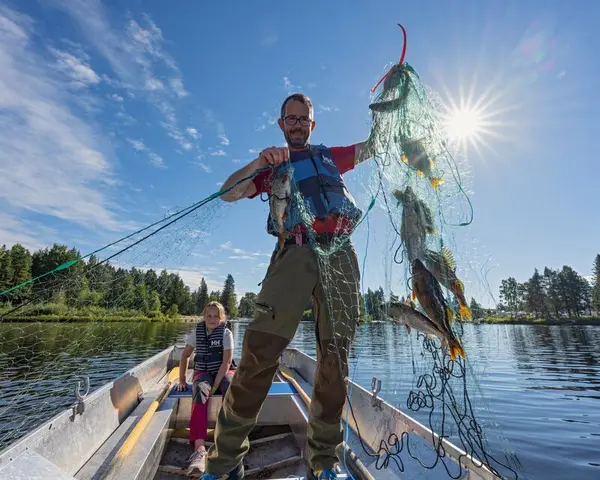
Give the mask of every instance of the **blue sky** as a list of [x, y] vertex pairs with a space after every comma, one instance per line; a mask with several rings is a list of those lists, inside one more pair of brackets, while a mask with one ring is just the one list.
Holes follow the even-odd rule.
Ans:
[[[177, 2], [73, 0], [9, 0], [0, 5], [0, 243], [22, 242], [33, 249], [57, 241], [77, 246], [84, 254], [215, 192], [228, 175], [265, 147], [283, 143], [275, 121], [282, 99], [296, 89], [311, 95], [316, 107], [315, 144], [344, 145], [364, 140], [368, 136], [370, 89], [400, 54], [402, 38], [397, 22], [408, 29], [407, 60], [446, 103], [478, 103], [488, 122], [476, 149], [471, 144], [465, 152], [465, 172], [474, 209], [474, 223], [458, 231], [453, 244], [460, 274], [467, 282], [467, 293], [490, 305], [489, 289], [497, 299], [500, 280], [510, 275], [523, 282], [536, 267], [571, 265], [582, 274], [589, 275], [600, 237], [597, 209], [600, 166], [594, 157], [600, 132], [599, 103], [600, 66], [594, 60], [600, 35], [593, 23], [600, 13], [600, 5], [590, 0], [569, 5], [565, 2], [421, 2], [419, 7], [396, 1], [364, 2]], [[265, 233], [266, 205], [257, 199], [232, 205], [211, 205], [198, 213], [204, 217], [188, 228], [201, 233], [187, 254], [166, 243], [150, 242], [145, 258], [152, 267], [176, 267], [193, 288], [203, 275], [217, 289], [228, 272], [236, 277], [238, 291], [257, 291], [274, 241]], [[382, 285], [402, 294], [402, 270], [391, 262], [389, 226], [383, 211], [378, 208], [354, 237], [361, 261], [365, 258], [364, 287]], [[365, 163], [345, 177], [363, 209], [368, 199], [365, 188], [373, 168]]]

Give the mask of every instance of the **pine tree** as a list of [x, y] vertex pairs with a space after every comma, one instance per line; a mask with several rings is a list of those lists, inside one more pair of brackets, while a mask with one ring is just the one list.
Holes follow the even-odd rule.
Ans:
[[224, 284], [224, 287], [220, 297], [220, 303], [223, 305], [228, 316], [235, 318], [237, 315], [237, 300], [235, 290], [235, 282], [232, 275], [228, 274]]
[[595, 259], [593, 271], [593, 279], [591, 299], [591, 303], [592, 307], [597, 313], [600, 312], [600, 254], [598, 254]]
[[201, 282], [197, 299], [197, 306], [198, 314], [202, 314], [205, 306], [209, 301], [209, 296], [206, 282], [203, 276]]

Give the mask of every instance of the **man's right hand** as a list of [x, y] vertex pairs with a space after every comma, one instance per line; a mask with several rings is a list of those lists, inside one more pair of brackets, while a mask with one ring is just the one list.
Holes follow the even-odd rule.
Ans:
[[276, 167], [289, 160], [289, 152], [288, 147], [270, 147], [265, 149], [260, 153], [259, 158], [259, 167], [273, 166]]

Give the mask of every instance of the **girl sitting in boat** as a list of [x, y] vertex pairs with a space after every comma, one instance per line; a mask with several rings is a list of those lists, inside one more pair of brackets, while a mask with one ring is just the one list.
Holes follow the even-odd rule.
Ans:
[[175, 388], [180, 391], [187, 389], [186, 372], [189, 357], [195, 349], [194, 372], [192, 386], [192, 405], [190, 425], [190, 443], [194, 443], [194, 452], [190, 458], [188, 474], [203, 473], [205, 469], [206, 457], [205, 439], [207, 434], [208, 414], [208, 401], [210, 396], [218, 392], [224, 395], [231, 382], [235, 369], [235, 363], [233, 359], [233, 335], [226, 322], [225, 308], [219, 302], [213, 301], [204, 306], [203, 318], [191, 332], [186, 339], [186, 345], [180, 361], [179, 369], [180, 373], [179, 383]]

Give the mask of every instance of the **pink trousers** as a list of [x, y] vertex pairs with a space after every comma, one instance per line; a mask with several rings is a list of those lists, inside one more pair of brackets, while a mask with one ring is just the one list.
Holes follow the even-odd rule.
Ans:
[[[194, 374], [192, 386], [192, 405], [190, 425], [190, 443], [194, 443], [197, 440], [206, 440], [208, 424], [208, 401], [210, 397], [210, 393], [216, 375], [206, 372], [199, 371]], [[216, 392], [224, 395], [228, 388], [235, 372], [234, 370], [229, 370], [223, 378]]]

